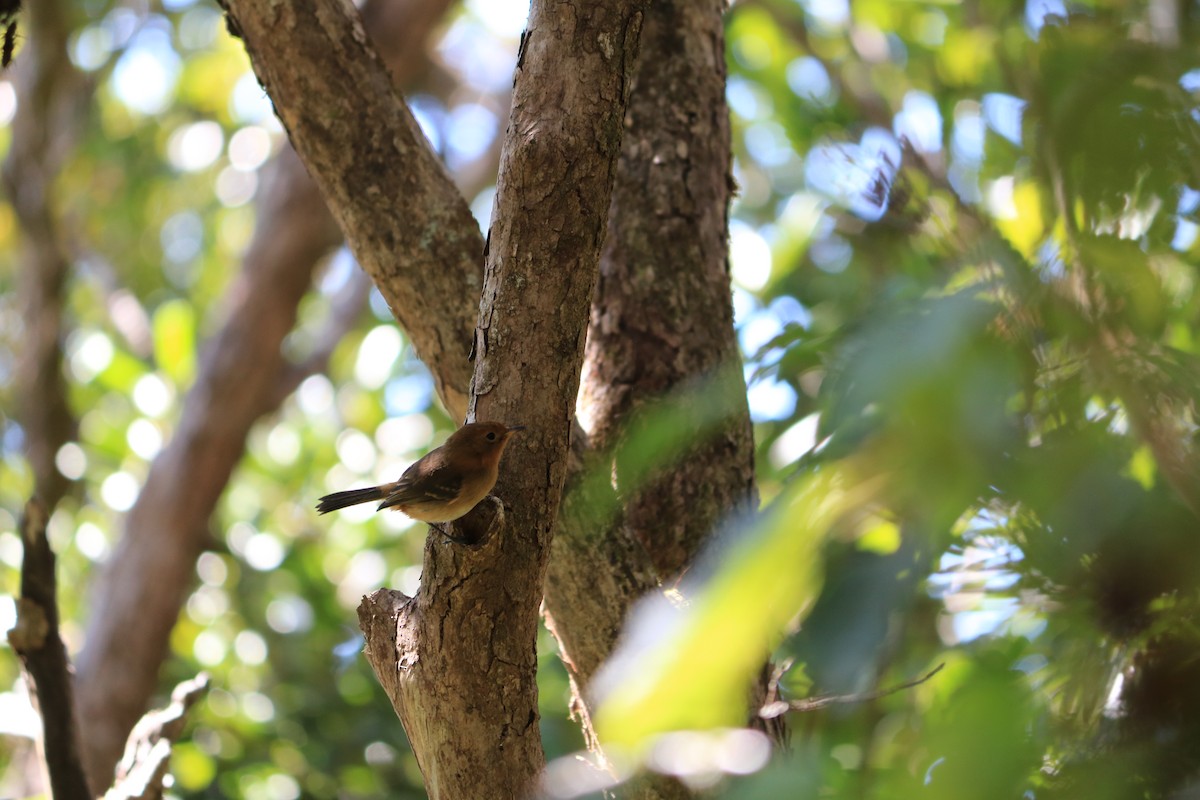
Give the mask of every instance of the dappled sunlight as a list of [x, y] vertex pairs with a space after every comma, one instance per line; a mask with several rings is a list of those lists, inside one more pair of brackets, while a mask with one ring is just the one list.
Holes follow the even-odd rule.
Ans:
[[[630, 516], [634, 498], [671, 491], [684, 507], [716, 505], [710, 483], [671, 484], [672, 469], [714, 448], [760, 508], [738, 508], [677, 573], [647, 568], [616, 652], [583, 693], [604, 752], [584, 753], [569, 670], [544, 629], [538, 644], [539, 729], [549, 761], [541, 783], [548, 797], [588, 797], [648, 771], [715, 798], [1035, 798], [1179, 795], [1200, 775], [1196, 653], [1198, 472], [1200, 173], [1200, 83], [1192, 21], [1184, 6], [1028, 0], [1015, 7], [873, 0], [737, 0], [723, 24], [732, 155], [715, 208], [695, 208], [695, 184], [663, 200], [663, 234], [674, 218], [729, 222], [726, 283], [735, 332], [718, 371], [652, 396], [630, 391], [628, 414], [570, 486], [587, 500], [569, 511], [614, 540], [569, 542], [613, 569], [593, 582], [634, 580], [608, 547], [646, 522]], [[413, 596], [421, 589], [427, 526], [362, 504], [316, 519], [320, 494], [393, 480], [462, 422], [439, 407], [433, 377], [348, 248], [326, 242], [306, 293], [270, 372], [252, 375], [277, 393], [245, 442], [219, 443], [218, 418], [189, 453], [167, 462], [192, 392], [242, 392], [196, 379], [229, 352], [209, 350], [247, 290], [244, 257], [304, 238], [258, 236], [292, 201], [273, 186], [288, 136], [218, 5], [185, 0], [140, 6], [93, 0], [72, 9], [65, 57], [94, 88], [87, 115], [62, 114], [52, 127], [54, 185], [7, 188], [0, 219], [0, 533], [0, 631], [17, 623], [18, 510], [36, 486], [25, 448], [35, 439], [21, 371], [43, 320], [27, 318], [22, 249], [36, 233], [18, 199], [44, 193], [66, 272], [55, 331], [64, 399], [75, 421], [49, 448], [48, 464], [68, 486], [51, 519], [67, 648], [77, 656], [98, 575], [122, 557], [121, 534], [145, 487], [177, 470], [185, 504], [211, 497], [212, 519], [197, 520], [195, 575], [170, 638], [162, 685], [208, 669], [214, 683], [172, 761], [175, 797], [228, 796], [255, 799], [419, 797], [422, 774], [352, 630], [360, 598], [386, 585]], [[518, 56], [529, 6], [525, 0], [471, 0], [451, 7], [402, 84], [415, 120], [486, 233]], [[36, 736], [37, 720], [15, 658], [0, 658], [0, 767], [18, 763], [8, 744]], [[13, 150], [23, 116], [40, 110], [20, 96], [21, 51], [0, 84], [0, 149]], [[794, 729], [790, 756], [779, 758], [746, 688], [756, 684]], [[690, 181], [703, 171], [698, 148], [665, 147], [645, 184], [676, 168]], [[227, 445], [241, 455], [226, 486], [203, 486], [198, 472]], [[694, 331], [648, 331], [673, 358]], [[730, 445], [732, 424], [755, 445], [754, 459]], [[639, 134], [632, 116], [596, 137]], [[673, 136], [698, 123], [679, 114]]]

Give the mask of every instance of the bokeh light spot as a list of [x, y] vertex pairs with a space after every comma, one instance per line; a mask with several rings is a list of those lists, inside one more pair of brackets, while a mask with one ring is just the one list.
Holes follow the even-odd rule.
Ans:
[[168, 159], [175, 168], [187, 172], [199, 171], [211, 165], [220, 156], [224, 143], [224, 134], [220, 126], [214, 121], [201, 121], [182, 126], [175, 130], [168, 141], [167, 150]]
[[136, 500], [140, 488], [136, 479], [129, 473], [122, 471], [111, 473], [103, 482], [101, 486], [101, 497], [104, 503], [115, 511], [122, 512], [128, 511], [133, 505]]

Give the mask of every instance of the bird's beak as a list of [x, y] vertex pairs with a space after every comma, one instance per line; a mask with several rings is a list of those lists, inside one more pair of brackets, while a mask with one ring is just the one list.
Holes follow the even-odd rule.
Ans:
[[516, 425], [514, 426], [510, 426], [506, 429], [511, 433], [525, 430], [527, 426], [521, 425]]

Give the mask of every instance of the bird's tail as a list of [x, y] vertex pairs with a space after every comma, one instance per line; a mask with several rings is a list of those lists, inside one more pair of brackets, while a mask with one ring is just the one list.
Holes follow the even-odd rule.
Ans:
[[320, 498], [316, 509], [320, 515], [346, 507], [371, 501], [382, 499], [384, 495], [381, 487], [376, 486], [333, 493]]

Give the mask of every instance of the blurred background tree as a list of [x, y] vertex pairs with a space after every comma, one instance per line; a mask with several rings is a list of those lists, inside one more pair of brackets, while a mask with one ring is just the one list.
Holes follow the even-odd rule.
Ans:
[[[756, 479], [766, 512], [758, 522], [730, 522], [721, 547], [674, 589], [691, 599], [682, 610], [640, 610], [636, 622], [663, 645], [634, 647], [607, 670], [598, 733], [654, 768], [731, 796], [1186, 797], [1200, 779], [1196, 612], [1200, 467], [1196, 449], [1197, 218], [1200, 193], [1195, 2], [940, 2], [741, 0], [725, 17], [737, 195], [729, 231], [733, 303], [758, 451]], [[318, 525], [308, 507], [324, 491], [391, 477], [454, 427], [379, 293], [369, 291], [303, 175], [238, 42], [225, 35], [220, 10], [204, 3], [39, 2], [28, 7], [16, 69], [0, 82], [7, 204], [0, 206], [2, 429], [0, 561], [17, 567], [16, 511], [35, 487], [58, 505], [49, 525], [64, 586], [86, 586], [112, 557], [127, 515], [152, 514], [147, 486], [164, 484], [149, 531], [198, 524], [174, 559], [187, 573], [163, 587], [186, 611], [158, 622], [170, 647], [158, 691], [205, 668], [215, 684], [173, 760], [179, 797], [422, 797], [421, 777], [349, 623], [361, 594], [387, 584], [412, 592], [419, 580], [422, 531], [400, 516], [351, 511]], [[497, 2], [384, 2], [364, 11], [422, 128], [485, 226], [524, 9]], [[742, 723], [745, 685], [765, 645], [775, 647], [781, 700], [883, 688], [947, 663], [941, 674], [909, 691], [792, 714], [794, 758], [766, 765], [761, 741], [724, 732], [686, 739], [663, 731]], [[20, 792], [33, 723], [14, 659], [0, 659], [3, 794]], [[539, 645], [541, 724], [549, 758], [584, 746], [567, 715], [568, 678], [546, 634]], [[221, 376], [210, 390], [245, 402], [200, 422], [181, 407], [198, 374]], [[63, 595], [68, 643], [77, 650], [99, 610], [81, 590]], [[584, 791], [556, 761], [550, 789], [563, 795]], [[211, 460], [202, 487], [183, 480], [197, 457]], [[217, 341], [222, 362], [202, 367], [201, 342]], [[228, 324], [267, 320], [268, 338]], [[11, 626], [14, 605], [2, 597], [0, 627]], [[16, 593], [13, 569], [0, 588]]]

